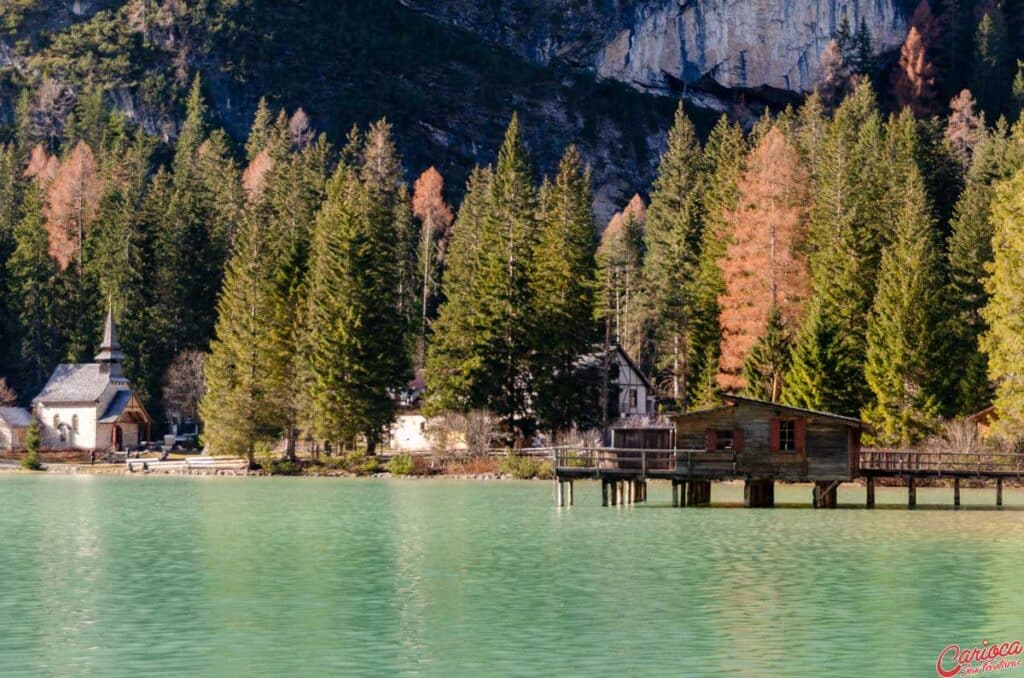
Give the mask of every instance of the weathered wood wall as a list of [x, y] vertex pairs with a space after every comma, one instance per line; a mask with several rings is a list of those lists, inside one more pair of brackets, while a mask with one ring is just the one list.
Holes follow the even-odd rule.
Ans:
[[[736, 453], [738, 473], [758, 477], [798, 480], [824, 480], [847, 479], [856, 476], [856, 469], [851, 467], [851, 426], [827, 417], [818, 417], [766, 404], [741, 402], [734, 405], [677, 416], [676, 442], [678, 448], [706, 450], [712, 439], [708, 434], [709, 429], [731, 433], [735, 443], [730, 449]], [[803, 420], [805, 429], [803, 451], [773, 451], [771, 437], [772, 421], [779, 418]]]

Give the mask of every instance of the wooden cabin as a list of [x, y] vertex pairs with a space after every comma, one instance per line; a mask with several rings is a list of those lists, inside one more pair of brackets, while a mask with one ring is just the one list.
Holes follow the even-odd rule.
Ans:
[[696, 450], [689, 460], [682, 454], [677, 458], [680, 465], [687, 464], [694, 475], [801, 481], [836, 481], [849, 480], [857, 476], [861, 433], [865, 426], [859, 419], [809, 410], [733, 395], [721, 395], [723, 405], [714, 408], [675, 416], [677, 450]]

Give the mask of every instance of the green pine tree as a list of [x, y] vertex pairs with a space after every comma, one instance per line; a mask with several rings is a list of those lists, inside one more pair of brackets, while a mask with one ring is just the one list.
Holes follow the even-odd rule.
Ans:
[[899, 199], [893, 240], [883, 254], [876, 295], [868, 323], [865, 376], [874, 400], [864, 411], [863, 416], [874, 428], [874, 438], [883, 445], [907, 445], [917, 443], [934, 430], [939, 412], [938, 389], [942, 367], [939, 363], [941, 352], [940, 324], [943, 311], [942, 277], [939, 257], [923, 180], [915, 166], [909, 162], [897, 170]]
[[270, 358], [266, 349], [266, 328], [271, 317], [270, 296], [272, 264], [271, 247], [272, 237], [267, 225], [253, 213], [247, 213], [240, 226], [232, 255], [228, 262], [224, 286], [217, 305], [218, 316], [215, 335], [204, 368], [206, 392], [200, 404], [200, 416], [204, 423], [204, 443], [214, 454], [245, 454], [252, 464], [258, 443], [269, 438], [268, 423], [271, 419], [266, 394], [266, 372]]
[[570, 146], [562, 157], [556, 178], [542, 192], [538, 240], [530, 273], [531, 322], [535, 347], [532, 354], [530, 371], [535, 383], [535, 412], [542, 429], [555, 432], [576, 424], [583, 428], [601, 423], [586, 417], [595, 411], [595, 404], [582, 398], [578, 364], [581, 357], [592, 352], [597, 338], [592, 319], [594, 311], [595, 226], [592, 213], [592, 198], [590, 174], [577, 148]]
[[480, 262], [489, 254], [484, 248], [486, 226], [485, 221], [493, 173], [490, 168], [477, 168], [470, 175], [463, 200], [454, 225], [446, 259], [445, 286], [445, 301], [441, 304], [428, 354], [426, 372], [428, 385], [427, 412], [437, 414], [450, 411], [465, 412], [487, 406], [490, 386], [488, 361], [491, 356], [492, 329], [494, 308]]
[[697, 323], [694, 312], [699, 273], [702, 230], [698, 188], [700, 183], [701, 153], [693, 125], [680, 104], [668, 137], [668, 148], [662, 156], [651, 196], [646, 229], [647, 253], [644, 263], [645, 294], [654, 326], [655, 346], [655, 362], [662, 391], [680, 406], [686, 407], [688, 403], [688, 382], [693, 376], [694, 356], [704, 357], [704, 349], [694, 340]]
[[870, 74], [874, 67], [874, 55], [870, 30], [869, 30], [865, 19], [862, 15], [852, 42], [852, 53], [851, 69], [854, 73], [865, 74]]
[[989, 296], [988, 302], [982, 310], [982, 317], [989, 327], [981, 338], [981, 348], [987, 353], [989, 378], [995, 385], [994, 404], [999, 417], [995, 426], [999, 432], [1013, 438], [1024, 436], [1024, 381], [1021, 377], [1020, 366], [1024, 361], [1024, 303], [1020, 291], [1024, 286], [1024, 233], [1020, 216], [1024, 206], [1024, 169], [1018, 169], [1011, 177], [997, 184], [991, 210], [993, 260], [989, 268], [990, 275], [985, 279], [985, 289]]
[[37, 471], [42, 469], [42, 465], [40, 459], [40, 454], [42, 447], [42, 439], [39, 422], [35, 417], [32, 417], [25, 439], [26, 453], [21, 462], [21, 467], [26, 470]]
[[801, 327], [795, 338], [789, 370], [785, 377], [782, 401], [787, 404], [808, 409], [830, 412], [848, 416], [859, 416], [859, 394], [851, 390], [851, 384], [848, 374], [861, 369], [849, 347], [844, 345], [841, 324], [827, 312], [819, 298], [810, 301]]
[[70, 276], [62, 274], [56, 262], [48, 254], [48, 238], [42, 213], [43, 199], [38, 185], [33, 182], [26, 187], [23, 208], [23, 216], [16, 226], [14, 234], [15, 248], [7, 264], [8, 278], [8, 298], [14, 302], [12, 309], [19, 326], [20, 366], [23, 376], [23, 390], [34, 393], [41, 387], [53, 369], [65, 356], [68, 343], [68, 318], [73, 317], [69, 284]]
[[391, 394], [407, 381], [409, 370], [408, 355], [394, 347], [403, 343], [406, 326], [396, 306], [398, 267], [395, 260], [396, 236], [393, 214], [378, 183], [360, 180], [357, 169], [343, 164], [328, 184], [327, 197], [316, 220], [312, 241], [304, 335], [305, 347], [301, 359], [309, 430], [320, 440], [353, 443], [361, 436], [372, 454], [393, 417], [394, 407]]
[[253, 122], [250, 128], [245, 147], [248, 162], [253, 161], [260, 152], [269, 145], [272, 132], [273, 118], [265, 97], [261, 97], [258, 103]]
[[[862, 365], [866, 349], [865, 326], [874, 296], [875, 280], [880, 261], [880, 246], [886, 240], [887, 207], [886, 157], [881, 124], [874, 95], [870, 87], [862, 84], [838, 108], [823, 142], [814, 188], [815, 199], [810, 212], [809, 254], [813, 294], [818, 297], [825, 313], [841, 322], [838, 343], [850, 352], [850, 359], [854, 365]], [[835, 375], [845, 383], [834, 386], [840, 392], [858, 394], [859, 403], [866, 399], [867, 389], [861, 368]]]
[[784, 381], [790, 362], [792, 346], [792, 336], [778, 308], [774, 306], [769, 312], [768, 323], [764, 333], [751, 347], [744, 364], [745, 394], [750, 397], [773, 402], [779, 402], [783, 393]]
[[956, 411], [967, 414], [977, 411], [991, 401], [987, 361], [979, 346], [979, 338], [988, 328], [981, 312], [989, 300], [984, 281], [993, 259], [991, 214], [996, 182], [1009, 178], [1021, 164], [1017, 142], [1011, 139], [1005, 121], [1001, 119], [993, 130], [982, 138], [975, 147], [965, 189], [960, 195], [951, 224], [952, 232], [947, 244], [947, 264], [949, 279], [950, 297], [955, 307], [948, 322], [948, 333], [954, 342], [954, 360], [950, 360], [949, 373], [950, 390], [957, 398]]
[[971, 84], [979, 105], [989, 120], [994, 120], [1001, 114], [1008, 112], [1015, 66], [1009, 43], [1005, 19], [1002, 9], [997, 5], [993, 5], [985, 14], [978, 25], [975, 37], [975, 52], [971, 75]]

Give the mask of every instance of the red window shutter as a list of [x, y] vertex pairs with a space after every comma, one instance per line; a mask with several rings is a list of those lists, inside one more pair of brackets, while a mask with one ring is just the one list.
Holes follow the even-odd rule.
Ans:
[[797, 419], [794, 426], [795, 432], [795, 452], [798, 454], [805, 454], [806, 450], [806, 420], [802, 419]]
[[780, 445], [780, 430], [779, 419], [773, 418], [770, 422], [770, 451], [774, 453], [779, 451]]
[[742, 452], [744, 448], [744, 432], [742, 428], [738, 428], [733, 430], [733, 445], [734, 451], [738, 452]]
[[705, 451], [715, 451], [717, 448], [717, 433], [715, 429], [708, 428], [705, 432]]

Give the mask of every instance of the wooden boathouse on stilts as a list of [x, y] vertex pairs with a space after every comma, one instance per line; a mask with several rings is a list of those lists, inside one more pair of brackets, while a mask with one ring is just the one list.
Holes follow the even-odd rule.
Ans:
[[671, 442], [671, 449], [631, 448], [553, 448], [557, 506], [573, 505], [573, 480], [586, 478], [599, 479], [602, 485], [602, 506], [628, 505], [646, 501], [648, 479], [665, 479], [672, 483], [672, 506], [709, 505], [713, 481], [743, 480], [745, 507], [774, 507], [774, 482], [812, 482], [811, 504], [816, 508], [836, 508], [839, 485], [863, 477], [866, 484], [868, 508], [875, 505], [875, 479], [883, 477], [907, 482], [909, 507], [915, 506], [917, 480], [950, 477], [954, 479], [954, 505], [959, 506], [959, 487], [961, 478], [995, 479], [997, 507], [1002, 505], [1002, 480], [1024, 474], [1024, 455], [987, 455], [880, 450], [861, 450], [861, 435], [867, 426], [858, 419], [732, 395], [722, 395], [722, 406], [674, 416], [675, 436], [662, 436], [658, 439]]

